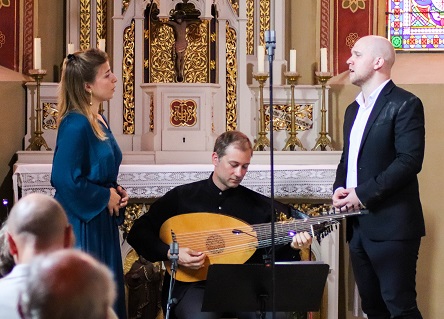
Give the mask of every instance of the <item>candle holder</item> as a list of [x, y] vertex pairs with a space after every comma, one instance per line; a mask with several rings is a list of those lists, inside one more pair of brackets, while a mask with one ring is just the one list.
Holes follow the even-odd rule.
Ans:
[[263, 90], [265, 81], [269, 78], [268, 73], [257, 73], [252, 76], [259, 82], [260, 96], [260, 130], [258, 134], [259, 135], [254, 144], [253, 150], [258, 151], [264, 151], [266, 147], [270, 147], [270, 142], [266, 135], [267, 135], [266, 131], [265, 118], [265, 111], [263, 99]]
[[325, 90], [327, 81], [332, 77], [331, 72], [315, 72], [316, 76], [322, 87], [322, 94], [321, 117], [321, 130], [319, 134], [320, 135], [317, 140], [315, 145], [312, 149], [314, 152], [319, 146], [322, 151], [326, 151], [327, 145], [333, 152], [334, 148], [332, 146], [331, 141], [326, 130], [326, 112], [327, 112], [325, 104]]
[[306, 151], [301, 142], [297, 137], [296, 126], [296, 112], [294, 94], [294, 89], [298, 79], [300, 77], [299, 73], [295, 72], [285, 72], [284, 75], [291, 87], [291, 108], [290, 112], [291, 118], [291, 124], [289, 136], [284, 147], [281, 151], [289, 151], [287, 150], [295, 151], [297, 146], [302, 150]]
[[47, 151], [51, 151], [42, 135], [43, 135], [42, 124], [42, 110], [40, 102], [40, 87], [41, 81], [46, 74], [46, 70], [38, 69], [33, 69], [29, 70], [29, 74], [36, 82], [36, 93], [37, 97], [35, 107], [35, 130], [30, 142], [30, 144], [26, 149], [27, 151], [31, 150], [32, 151], [40, 151], [43, 145]]

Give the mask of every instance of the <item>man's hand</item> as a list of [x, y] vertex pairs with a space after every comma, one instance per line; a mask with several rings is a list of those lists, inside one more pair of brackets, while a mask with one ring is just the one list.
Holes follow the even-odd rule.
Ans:
[[293, 249], [296, 249], [309, 248], [309, 247], [312, 243], [312, 238], [308, 232], [300, 232], [302, 233], [297, 233], [294, 237], [293, 235], [293, 239], [290, 245]]
[[[197, 252], [189, 248], [179, 248], [179, 255], [178, 264], [185, 267], [192, 269], [199, 269], [203, 267], [205, 262], [206, 256], [205, 254], [201, 252]], [[168, 251], [168, 257], [170, 257], [170, 251]]]
[[346, 189], [342, 188], [338, 188], [334, 193], [332, 198], [333, 204], [334, 207], [343, 211], [346, 210], [359, 210], [361, 206], [360, 200], [359, 199], [356, 194], [355, 188], [348, 188]]

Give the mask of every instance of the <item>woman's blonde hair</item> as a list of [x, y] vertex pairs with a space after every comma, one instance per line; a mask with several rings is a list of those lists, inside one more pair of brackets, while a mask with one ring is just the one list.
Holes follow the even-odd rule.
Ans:
[[96, 136], [101, 140], [105, 140], [106, 136], [99, 123], [96, 116], [92, 111], [90, 105], [92, 94], [85, 89], [85, 83], [94, 83], [96, 77], [100, 66], [108, 61], [108, 57], [106, 53], [98, 49], [92, 48], [85, 51], [79, 51], [68, 55], [65, 59], [63, 63], [61, 79], [59, 86], [58, 105], [58, 127], [64, 117], [68, 112], [73, 111], [80, 113], [86, 116]]

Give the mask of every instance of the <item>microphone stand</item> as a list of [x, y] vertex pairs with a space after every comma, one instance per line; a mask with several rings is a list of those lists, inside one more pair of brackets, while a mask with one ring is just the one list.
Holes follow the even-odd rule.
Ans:
[[173, 241], [170, 245], [170, 254], [169, 259], [171, 262], [171, 277], [169, 287], [168, 299], [167, 304], [167, 309], [165, 319], [169, 319], [170, 315], [171, 306], [177, 302], [176, 298], [172, 298], [172, 293], [174, 286], [175, 281], [175, 277], [177, 269], [179, 256], [179, 245], [175, 240], [173, 234]]
[[275, 318], [275, 253], [275, 224], [274, 201], [274, 157], [273, 118], [273, 113], [274, 109], [273, 104], [273, 68], [274, 52], [276, 45], [275, 30], [266, 30], [264, 34], [265, 41], [269, 64], [269, 90], [270, 94], [269, 103], [269, 113], [270, 121], [269, 119], [270, 133], [270, 182], [271, 218], [271, 236], [272, 240], [271, 253], [272, 282], [272, 288], [271, 292], [272, 296], [272, 307], [273, 311], [272, 316], [273, 319]]

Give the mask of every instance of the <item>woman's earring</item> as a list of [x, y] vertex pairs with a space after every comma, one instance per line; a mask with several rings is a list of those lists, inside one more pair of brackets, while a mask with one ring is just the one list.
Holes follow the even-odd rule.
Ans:
[[89, 105], [92, 106], [93, 104], [92, 100], [93, 96], [93, 93], [91, 89], [90, 92], [90, 101]]

